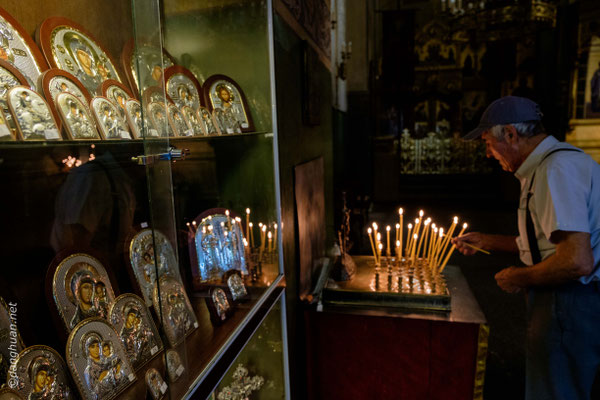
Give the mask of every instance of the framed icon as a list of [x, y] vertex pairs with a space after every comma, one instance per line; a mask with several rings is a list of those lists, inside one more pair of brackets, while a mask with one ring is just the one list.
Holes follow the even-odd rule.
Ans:
[[0, 58], [13, 66], [26, 78], [27, 84], [23, 85], [35, 88], [41, 73], [48, 69], [48, 65], [42, 54], [33, 40], [22, 26], [5, 10], [0, 7]]
[[184, 67], [178, 65], [174, 65], [165, 69], [164, 74], [164, 79], [166, 91], [173, 100], [176, 106], [181, 109], [186, 106], [196, 110], [201, 106], [201, 99], [202, 87], [191, 71]]
[[180, 281], [170, 276], [161, 276], [158, 285], [155, 289], [153, 299], [155, 309], [158, 314], [162, 316], [162, 327], [169, 344], [173, 347], [179, 344], [188, 335], [199, 326], [197, 319], [184, 288]]
[[[143, 127], [148, 127], [148, 123], [143, 121], [142, 111], [140, 102], [134, 99], [126, 100], [125, 106], [125, 110], [126, 118], [134, 138], [140, 138], [140, 139], [144, 137], [144, 132], [149, 131]], [[156, 132], [156, 133], [158, 137], [158, 133]]]
[[17, 375], [19, 384], [15, 389], [26, 399], [55, 399], [74, 400], [78, 398], [66, 364], [58, 352], [48, 346], [40, 345], [36, 345], [27, 348], [20, 352], [15, 361]]
[[188, 239], [194, 286], [196, 290], [202, 290], [202, 284], [208, 282], [221, 282], [226, 271], [233, 270], [238, 270], [244, 275], [248, 275], [247, 263], [244, 244], [243, 230], [239, 221], [234, 213], [227, 216], [224, 209], [211, 209], [195, 219], [197, 229], [194, 235]]
[[207, 136], [217, 135], [221, 135], [221, 131], [212, 113], [208, 109], [204, 107], [200, 107], [198, 110], [198, 115], [201, 122], [201, 127]]
[[132, 383], [136, 380], [134, 370], [128, 359], [126, 352], [116, 331], [104, 320], [100, 318], [90, 318], [84, 320], [76, 325], [69, 335], [66, 348], [66, 357], [67, 363], [82, 399], [87, 400], [109, 400], [115, 398]]
[[145, 302], [149, 308], [152, 304], [154, 290], [156, 286], [157, 276], [156, 271], [158, 267], [158, 276], [170, 276], [182, 282], [174, 249], [167, 237], [158, 230], [154, 230], [147, 228], [139, 231], [131, 238], [128, 251], [129, 257], [129, 264], [135, 280]]
[[176, 133], [176, 136], [193, 136], [193, 130], [189, 122], [178, 108], [174, 105], [170, 104], [168, 108], [169, 113], [169, 117], [173, 124], [173, 127]]
[[6, 98], [7, 91], [16, 86], [30, 86], [30, 85], [26, 77], [10, 63], [0, 58], [0, 109], [2, 112], [0, 116], [3, 122], [0, 123], [0, 141], [11, 141], [16, 139], [17, 133], [17, 128], [10, 112]]
[[[132, 38], [125, 45], [121, 54], [121, 64], [125, 72], [131, 88], [138, 93], [143, 92], [150, 86], [162, 86], [163, 68], [167, 68], [175, 64], [173, 57], [164, 49], [145, 44], [136, 44]], [[142, 83], [141, 88], [138, 83], [140, 80], [140, 75]]]
[[161, 86], [150, 86], [145, 88], [142, 94], [142, 103], [146, 106], [154, 102], [159, 103], [163, 103], [167, 102], [169, 104], [175, 104], [169, 94], [165, 92], [164, 88]]
[[106, 97], [97, 96], [99, 97], [94, 97], [91, 103], [92, 112], [93, 114], [101, 134], [104, 139], [132, 139], [127, 122], [122, 118], [117, 106]]
[[101, 86], [101, 90], [102, 96], [107, 98], [116, 105], [120, 115], [123, 120], [126, 120], [125, 110], [127, 101], [135, 98], [129, 89], [123, 84], [115, 80], [109, 79], [111, 80], [104, 81]]
[[211, 286], [208, 291], [208, 295], [205, 299], [211, 316], [211, 321], [216, 325], [221, 324], [231, 316], [233, 312], [233, 304], [231, 296], [225, 288], [218, 286]]
[[181, 109], [182, 115], [186, 118], [190, 125], [194, 136], [204, 136], [205, 132], [202, 127], [202, 122], [198, 114], [195, 110], [188, 106], [183, 106]]
[[223, 282], [227, 287], [231, 295], [232, 300], [237, 303], [245, 301], [249, 299], [249, 294], [244, 282], [243, 277], [241, 271], [237, 270], [228, 270], [223, 276]]
[[166, 364], [170, 382], [176, 382], [182, 375], [185, 371], [185, 368], [182, 363], [179, 353], [174, 349], [169, 349], [166, 353]]
[[[13, 130], [9, 124], [7, 114], [5, 114], [4, 107], [0, 105], [0, 141], [14, 141], [16, 138], [15, 134]], [[12, 122], [12, 115], [10, 119]], [[7, 105], [5, 101], [3, 103]]]
[[239, 123], [242, 132], [251, 132], [255, 130], [253, 120], [244, 94], [240, 86], [230, 77], [223, 75], [213, 75], [206, 79], [202, 87], [205, 105], [212, 111], [218, 108], [222, 109], [224, 113], [228, 114], [231, 118]]
[[88, 91], [75, 76], [63, 70], [55, 68], [51, 68], [44, 72], [40, 78], [40, 86], [43, 94], [50, 106], [60, 131], [62, 124], [56, 101], [57, 95], [64, 92], [73, 94], [76, 97], [89, 109], [88, 105], [89, 105], [92, 97]]
[[57, 95], [56, 100], [56, 104], [64, 124], [67, 135], [71, 140], [99, 140], [101, 139], [89, 110], [77, 97], [70, 93], [66, 92], [62, 92]]
[[146, 385], [151, 395], [153, 400], [159, 400], [163, 398], [168, 389], [168, 386], [158, 371], [154, 368], [151, 368], [146, 371], [145, 378]]
[[117, 297], [110, 308], [109, 315], [109, 321], [119, 335], [128, 357], [133, 367], [136, 371], [149, 361], [163, 349], [163, 345], [158, 331], [143, 299], [133, 294], [124, 294]]
[[115, 298], [111, 283], [106, 270], [99, 260], [85, 253], [77, 253], [57, 261], [57, 266], [53, 273], [52, 284], [52, 297], [65, 328], [67, 332], [71, 331], [79, 322], [87, 318], [94, 317], [108, 318], [109, 308]]
[[16, 126], [19, 139], [27, 141], [52, 140], [62, 140], [55, 120], [47, 103], [39, 94], [24, 86], [17, 86], [9, 90], [6, 95], [8, 106], [14, 120]]
[[215, 108], [213, 111], [213, 118], [216, 122], [222, 134], [231, 134], [242, 133], [239, 121], [235, 119], [234, 115], [232, 113], [222, 109], [223, 108]]
[[74, 75], [87, 89], [92, 94], [101, 95], [99, 89], [101, 84], [108, 79], [112, 79], [122, 82], [122, 81], [109, 54], [101, 44], [84, 28], [75, 22], [63, 17], [49, 17], [42, 22], [37, 32], [37, 39], [48, 63], [51, 67], [63, 69]]
[[[176, 132], [173, 126], [173, 123], [169, 115], [168, 110], [165, 106], [165, 101], [159, 102], [152, 102], [147, 105], [148, 115], [148, 119], [151, 121], [150, 136], [169, 137], [176, 137]], [[152, 128], [156, 133], [152, 132]]]

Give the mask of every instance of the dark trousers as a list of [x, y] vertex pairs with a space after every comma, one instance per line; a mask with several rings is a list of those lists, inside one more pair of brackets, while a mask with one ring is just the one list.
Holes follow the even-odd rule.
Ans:
[[528, 319], [526, 381], [526, 400], [589, 400], [593, 382], [600, 364], [600, 286], [597, 281], [587, 285], [573, 283], [554, 288], [538, 289], [529, 289], [527, 305]]

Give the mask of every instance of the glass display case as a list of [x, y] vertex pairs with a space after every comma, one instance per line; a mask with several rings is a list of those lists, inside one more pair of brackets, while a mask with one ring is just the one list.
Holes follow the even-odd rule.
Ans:
[[7, 0], [0, 10], [0, 187], [4, 195], [4, 222], [0, 230], [4, 257], [0, 275], [0, 383], [5, 383], [0, 398], [162, 399], [205, 398], [236, 375], [236, 357], [251, 374], [267, 376], [256, 368], [277, 369], [277, 388], [257, 389], [250, 398], [261, 398], [264, 389], [268, 398], [288, 398], [285, 316], [280, 300], [285, 294], [281, 248], [280, 212], [271, 1], [216, 0], [208, 2], [176, 0], [47, 1], [43, 2]]

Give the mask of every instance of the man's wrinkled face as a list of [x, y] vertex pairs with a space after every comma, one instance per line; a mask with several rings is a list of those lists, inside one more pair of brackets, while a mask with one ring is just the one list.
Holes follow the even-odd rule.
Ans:
[[514, 172], [517, 170], [521, 163], [517, 144], [511, 140], [507, 140], [508, 135], [516, 135], [516, 133], [510, 134], [505, 131], [503, 133], [505, 138], [501, 139], [497, 139], [492, 133], [490, 129], [482, 134], [481, 139], [486, 143], [486, 156], [489, 158], [495, 158], [500, 164], [503, 170], [510, 172]]

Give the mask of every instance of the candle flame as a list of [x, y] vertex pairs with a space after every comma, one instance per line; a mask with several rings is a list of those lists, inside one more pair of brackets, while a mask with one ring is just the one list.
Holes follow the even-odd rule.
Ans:
[[410, 222], [408, 225], [409, 230], [410, 228], [411, 230], [413, 226]]
[[391, 229], [392, 228], [388, 225], [387, 227], [386, 225], [386, 231], [388, 231], [388, 233]]
[[400, 224], [397, 223], [395, 226], [397, 230], [398, 229], [400, 228]]
[[192, 223], [195, 227], [197, 225], [196, 221], [193, 221]]
[[378, 242], [379, 241], [381, 240], [381, 234], [379, 233], [377, 233], [377, 238], [376, 236]]
[[453, 219], [454, 224], [457, 224], [458, 222], [458, 218], [456, 215]]
[[420, 220], [421, 219], [417, 218], [415, 220], [415, 224], [419, 224]]
[[186, 226], [190, 227], [190, 223], [188, 223], [190, 222], [186, 223]]
[[367, 231], [369, 235], [370, 234], [372, 233], [372, 229], [369, 227]]
[[250, 209], [248, 208], [246, 208], [246, 213], [249, 214], [250, 214]]
[[263, 225], [262, 222], [259, 222], [259, 226], [258, 224], [259, 228], [262, 228]]
[[274, 225], [274, 229], [277, 230], [278, 225], [275, 223]]
[[413, 237], [415, 239], [419, 238], [418, 237], [418, 234], [414, 234]]
[[468, 225], [469, 224], [465, 223], [463, 225], [463, 229], [466, 229]]
[[398, 239], [396, 242], [396, 247], [400, 247], [400, 242]]
[[424, 213], [424, 211], [422, 210], [419, 211], [419, 216], [422, 217], [423, 217]]
[[428, 226], [431, 221], [432, 220], [428, 219], [426, 221], [425, 219], [424, 225], [427, 226]]
[[253, 223], [251, 221], [249, 224], [250, 229], [251, 228], [253, 227]]
[[236, 217], [235, 220], [237, 222], [241, 222], [241, 218], [240, 217]]
[[230, 215], [229, 210], [226, 210], [225, 213], [226, 216], [229, 216]]
[[270, 239], [272, 238], [272, 234], [270, 230], [267, 235], [269, 240]]
[[248, 244], [248, 243], [246, 239], [244, 237], [243, 242], [244, 246], [246, 246], [247, 248]]
[[266, 232], [266, 227], [267, 229], [266, 225], [263, 225], [262, 227], [262, 231], [265, 232]]
[[377, 223], [375, 223], [375, 221], [372, 225], [375, 231], [376, 229], [377, 231], [378, 227]]
[[379, 250], [382, 250], [383, 248], [383, 244], [381, 243], [380, 242], [378, 246]]
[[402, 215], [403, 213], [403, 208], [399, 208], [399, 215]]
[[438, 232], [438, 228], [434, 226], [433, 229], [436, 234]]

